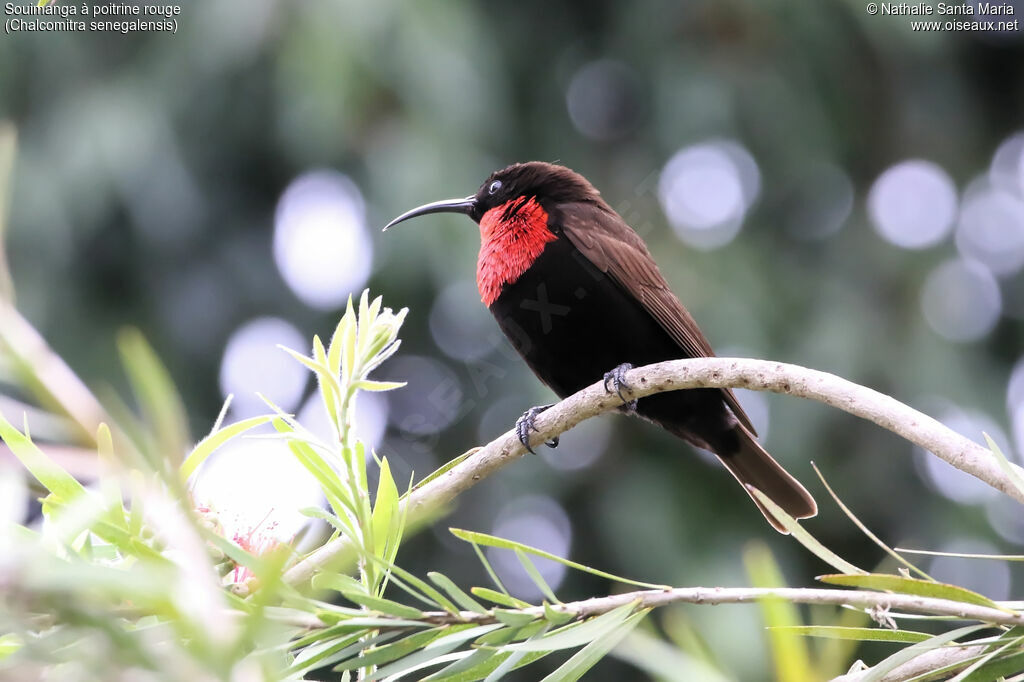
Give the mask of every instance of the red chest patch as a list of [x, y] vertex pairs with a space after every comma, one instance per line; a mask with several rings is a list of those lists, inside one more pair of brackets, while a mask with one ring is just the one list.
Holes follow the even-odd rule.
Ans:
[[481, 236], [481, 246], [478, 259], [477, 282], [483, 303], [489, 307], [498, 297], [505, 285], [513, 282], [529, 268], [544, 249], [547, 243], [558, 239], [547, 226], [548, 214], [533, 197], [514, 210], [510, 210], [511, 205], [523, 202], [521, 197], [487, 211], [480, 220]]

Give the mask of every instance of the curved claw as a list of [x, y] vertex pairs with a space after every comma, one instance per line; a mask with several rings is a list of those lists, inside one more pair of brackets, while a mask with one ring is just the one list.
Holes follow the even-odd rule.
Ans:
[[[530, 444], [530, 431], [538, 431], [534, 421], [538, 415], [554, 405], [549, 403], [548, 405], [536, 406], [529, 409], [516, 421], [515, 428], [515, 432], [518, 439], [529, 453], [536, 455]], [[557, 436], [544, 444], [550, 447], [557, 447], [559, 440]]]
[[619, 365], [612, 370], [604, 374], [604, 387], [607, 393], [615, 392], [624, 403], [624, 407], [629, 411], [635, 411], [637, 404], [636, 400], [629, 401], [623, 393], [623, 389], [629, 390], [631, 388], [625, 380], [625, 373], [634, 368], [631, 363], [626, 362]]

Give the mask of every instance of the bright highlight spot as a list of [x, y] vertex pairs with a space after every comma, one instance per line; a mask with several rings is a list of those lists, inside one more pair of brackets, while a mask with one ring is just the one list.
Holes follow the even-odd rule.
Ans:
[[869, 214], [876, 230], [883, 238], [898, 246], [908, 249], [923, 249], [937, 244], [949, 233], [956, 215], [957, 197], [955, 186], [946, 172], [936, 164], [922, 160], [909, 160], [894, 165], [881, 174], [872, 187], [868, 197]]
[[331, 170], [319, 170], [307, 173], [295, 179], [281, 196], [276, 211], [273, 249], [277, 265], [285, 281], [301, 301], [314, 308], [331, 309], [342, 305], [350, 293], [362, 287], [370, 275], [373, 255], [372, 244], [365, 223], [365, 205], [360, 191], [347, 176]]
[[220, 369], [220, 385], [223, 396], [233, 395], [232, 412], [238, 419], [268, 412], [270, 408], [255, 394], [261, 393], [285, 410], [291, 410], [297, 406], [312, 373], [277, 346], [281, 345], [303, 353], [309, 341], [292, 325], [283, 319], [266, 317], [250, 321], [233, 332], [226, 345]]
[[[975, 477], [956, 468], [929, 452], [915, 446], [914, 450], [916, 460], [927, 481], [942, 495], [961, 504], [980, 504], [1001, 495], [998, 491]], [[984, 433], [988, 434], [1009, 457], [1013, 456], [1005, 433], [991, 417], [978, 411], [963, 409], [948, 404], [939, 414], [939, 421], [947, 427], [969, 439], [984, 445]]]
[[200, 468], [194, 479], [193, 498], [197, 506], [209, 508], [223, 528], [225, 537], [267, 535], [283, 543], [290, 540], [311, 520], [298, 512], [301, 508], [324, 505], [323, 497], [318, 483], [295, 458], [282, 440], [243, 439], [225, 446]]
[[739, 231], [746, 213], [759, 194], [760, 188], [760, 175], [756, 162], [745, 148], [730, 140], [712, 140], [682, 149], [667, 162], [659, 181], [659, 198], [664, 212], [680, 239], [697, 249], [710, 250], [725, 245], [733, 239]]
[[[358, 394], [355, 405], [355, 423], [354, 436], [366, 445], [368, 451], [378, 449], [383, 439], [386, 430], [388, 414], [388, 402], [384, 393], [363, 391]], [[333, 442], [334, 432], [321, 396], [317, 392], [310, 396], [300, 410], [297, 416], [299, 423], [319, 438], [325, 442]]]
[[[525, 544], [561, 557], [567, 557], [571, 543], [571, 525], [567, 514], [552, 498], [545, 496], [525, 496], [512, 501], [499, 513], [492, 532], [496, 536]], [[527, 600], [542, 598], [543, 594], [523, 568], [513, 551], [488, 548], [487, 555], [499, 576], [511, 593]], [[553, 591], [557, 589], [566, 574], [566, 567], [556, 562], [530, 555], [530, 559]]]
[[931, 272], [925, 282], [921, 300], [922, 311], [926, 320], [933, 330], [950, 341], [961, 342], [975, 341], [987, 335], [994, 327], [999, 318], [1002, 308], [1002, 298], [998, 284], [992, 274], [979, 263], [961, 260], [951, 260], [940, 265]]
[[965, 257], [978, 261], [998, 276], [1007, 276], [1015, 274], [1024, 266], [1024, 198], [992, 185], [986, 178], [975, 183], [965, 191], [956, 233], [956, 243], [959, 250]]

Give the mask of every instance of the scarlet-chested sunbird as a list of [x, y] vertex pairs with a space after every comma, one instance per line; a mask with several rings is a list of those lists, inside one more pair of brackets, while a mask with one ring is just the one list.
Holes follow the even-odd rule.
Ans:
[[[396, 217], [384, 229], [417, 216], [442, 212], [464, 213], [479, 224], [481, 238], [476, 281], [482, 299], [510, 341], [539, 379], [562, 399], [603, 378], [606, 390], [621, 392], [627, 369], [672, 359], [714, 356], [712, 348], [688, 311], [670, 289], [642, 239], [581, 175], [562, 166], [541, 162], [516, 163], [492, 174], [471, 197], [428, 203]], [[757, 443], [753, 426], [731, 390], [702, 388], [667, 392], [649, 396], [623, 407], [694, 445], [712, 451], [739, 482], [759, 489], [794, 518], [806, 518], [816, 514], [816, 504], [806, 489]], [[516, 433], [528, 450], [535, 417], [550, 405], [530, 408], [517, 423]], [[772, 516], [750, 495], [774, 527], [785, 532]]]

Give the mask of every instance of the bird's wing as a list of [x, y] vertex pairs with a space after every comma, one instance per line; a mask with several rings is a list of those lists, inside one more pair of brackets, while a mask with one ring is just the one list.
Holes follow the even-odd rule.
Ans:
[[[599, 205], [590, 203], [575, 203], [561, 206], [557, 218], [563, 233], [588, 260], [639, 302], [681, 348], [687, 357], [714, 357], [714, 352], [693, 318], [670, 289], [643, 241], [617, 214]], [[723, 398], [739, 421], [754, 434], [753, 426], [731, 390], [722, 389]]]

